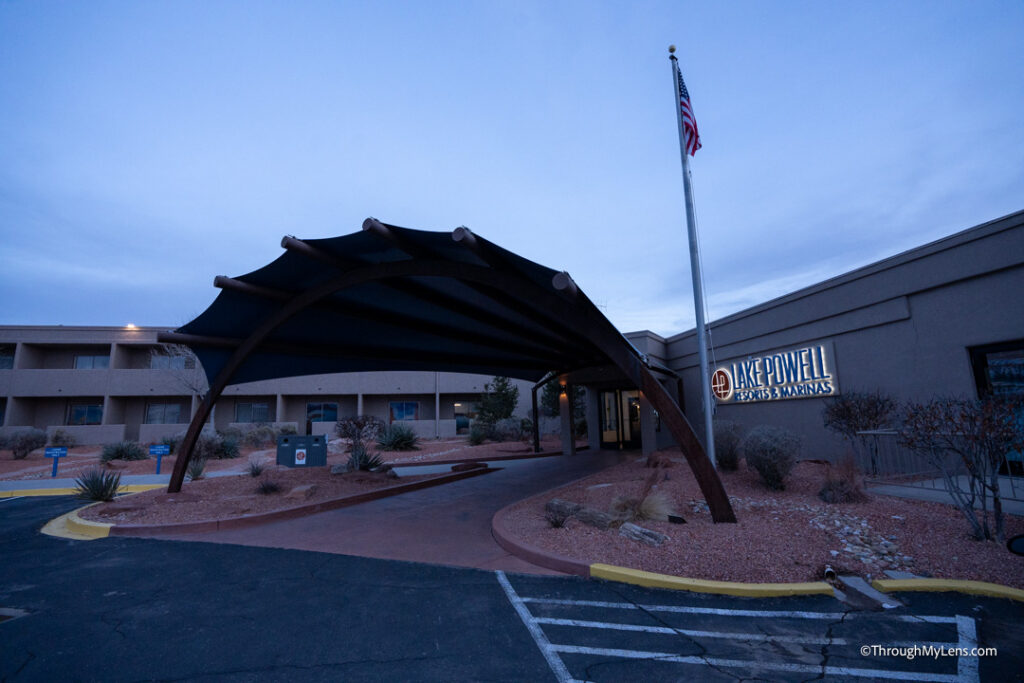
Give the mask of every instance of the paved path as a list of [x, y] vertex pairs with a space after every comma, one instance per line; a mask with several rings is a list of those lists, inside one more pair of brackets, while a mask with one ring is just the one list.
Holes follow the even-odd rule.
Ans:
[[[408, 493], [355, 506], [250, 528], [179, 536], [177, 540], [200, 541], [307, 550], [489, 569], [550, 574], [555, 572], [536, 566], [509, 554], [496, 543], [491, 534], [491, 517], [499, 509], [536, 493], [556, 487], [622, 461], [625, 456], [617, 452], [599, 451], [594, 453], [500, 462], [498, 471], [436, 487]], [[428, 468], [402, 468], [402, 472], [415, 474]]]
[[[884, 612], [855, 612], [828, 596], [756, 599], [665, 591], [564, 576], [532, 576], [283, 549], [125, 538], [80, 542], [40, 535], [39, 526], [78, 504], [68, 498], [20, 498], [0, 502], [0, 681], [218, 681], [588, 681], [895, 680], [960, 682], [1019, 680], [1024, 668], [1023, 606], [1008, 601], [951, 594], [902, 596], [911, 606]], [[998, 655], [907, 656], [871, 651], [871, 646], [969, 646], [997, 647]]]

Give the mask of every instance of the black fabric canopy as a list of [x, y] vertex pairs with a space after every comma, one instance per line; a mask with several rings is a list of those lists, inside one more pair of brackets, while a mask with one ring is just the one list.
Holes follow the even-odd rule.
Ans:
[[[438, 370], [502, 375], [536, 381], [550, 371], [563, 371], [611, 363], [584, 329], [558, 314], [557, 307], [568, 304], [591, 325], [614, 329], [600, 311], [562, 274], [560, 291], [553, 282], [560, 273], [518, 256], [461, 228], [453, 234], [399, 228], [368, 219], [362, 232], [331, 238], [302, 241], [287, 237], [281, 242], [287, 251], [265, 267], [236, 278], [217, 277], [215, 284], [223, 289], [207, 310], [172, 334], [161, 334], [161, 341], [185, 343], [198, 355], [212, 387], [238, 347], [301, 296], [311, 299], [264, 333], [249, 355], [233, 371], [229, 384], [310, 374], [382, 370]], [[323, 296], [310, 296], [319, 289]]]

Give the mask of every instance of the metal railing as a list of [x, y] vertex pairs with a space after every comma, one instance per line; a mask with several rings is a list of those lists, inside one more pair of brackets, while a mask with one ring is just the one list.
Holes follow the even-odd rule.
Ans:
[[[941, 468], [921, 455], [900, 446], [896, 430], [870, 430], [857, 433], [859, 443], [854, 442], [854, 452], [858, 467], [870, 483], [945, 490], [946, 486], [943, 469], [952, 477], [960, 479], [960, 485], [966, 488], [967, 471], [961, 459], [954, 453], [942, 454]], [[1005, 500], [1024, 501], [1024, 463], [1016, 456], [1005, 456], [999, 471], [999, 481], [1000, 497]]]

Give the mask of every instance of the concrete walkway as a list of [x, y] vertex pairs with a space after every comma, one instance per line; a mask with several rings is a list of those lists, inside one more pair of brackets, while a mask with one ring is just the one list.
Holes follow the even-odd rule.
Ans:
[[[359, 556], [538, 574], [558, 573], [531, 564], [508, 553], [495, 542], [491, 534], [491, 518], [499, 509], [535, 494], [567, 483], [623, 461], [627, 457], [618, 452], [598, 451], [578, 454], [498, 463], [499, 471], [452, 483], [323, 513], [243, 529], [159, 537], [168, 539], [308, 550]], [[428, 468], [402, 468], [402, 473], [415, 474]]]

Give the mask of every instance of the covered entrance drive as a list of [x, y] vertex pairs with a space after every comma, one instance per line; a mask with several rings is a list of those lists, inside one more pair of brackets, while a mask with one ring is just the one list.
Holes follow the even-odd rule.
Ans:
[[158, 341], [188, 345], [201, 361], [211, 385], [184, 437], [168, 490], [179, 491], [196, 442], [216, 400], [229, 384], [301, 375], [384, 370], [418, 370], [464, 372], [515, 377], [535, 382], [551, 372], [567, 378], [591, 368], [610, 368], [638, 391], [681, 447], [716, 522], [733, 522], [735, 517], [720, 480], [674, 398], [654, 374], [660, 372], [621, 335], [565, 272], [558, 272], [524, 259], [460, 227], [451, 233], [419, 231], [387, 225], [369, 217], [361, 232], [334, 238], [304, 241], [289, 236], [281, 240], [285, 253], [267, 266], [239, 278], [216, 277], [213, 284], [222, 290], [211, 307], [177, 331], [158, 334]]

